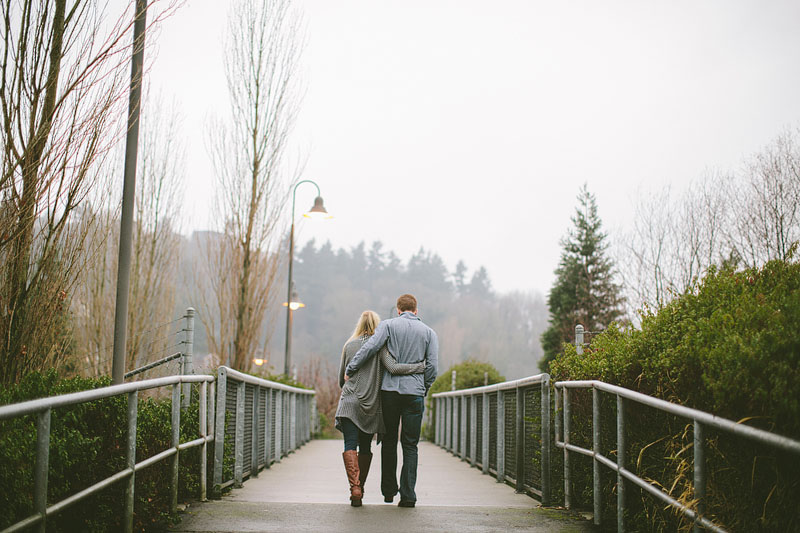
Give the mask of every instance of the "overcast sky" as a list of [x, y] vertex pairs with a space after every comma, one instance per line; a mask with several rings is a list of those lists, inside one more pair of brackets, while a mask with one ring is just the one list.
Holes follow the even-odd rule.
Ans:
[[[709, 169], [733, 170], [785, 128], [800, 126], [800, 1], [573, 1], [305, 0], [297, 3], [304, 13], [308, 32], [302, 74], [307, 88], [294, 138], [308, 160], [303, 177], [318, 182], [333, 222], [303, 222], [299, 240], [330, 240], [336, 248], [379, 240], [405, 260], [421, 246], [439, 253], [451, 269], [462, 258], [471, 271], [485, 265], [497, 290], [549, 290], [560, 253], [559, 241], [568, 229], [580, 186], [585, 182], [597, 198], [600, 215], [611, 234], [630, 223], [636, 191], [671, 184], [679, 190]], [[168, 98], [175, 97], [182, 115], [187, 153], [189, 227], [207, 229], [213, 177], [203, 140], [209, 113], [224, 113], [227, 102], [221, 50], [228, 1], [190, 0], [163, 25], [151, 54], [150, 82]], [[298, 212], [311, 206], [315, 189], [305, 184], [298, 189]]]

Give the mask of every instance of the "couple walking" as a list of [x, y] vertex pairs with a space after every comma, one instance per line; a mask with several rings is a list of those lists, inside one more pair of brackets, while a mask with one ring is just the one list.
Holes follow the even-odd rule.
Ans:
[[[399, 316], [382, 322], [374, 311], [363, 312], [351, 337], [344, 346], [339, 372], [339, 381], [342, 391], [335, 419], [335, 425], [344, 435], [344, 463], [350, 487], [351, 506], [361, 506], [364, 488], [372, 458], [370, 447], [373, 435], [377, 432], [381, 450], [381, 490], [385, 502], [390, 503], [400, 490], [399, 507], [414, 507], [416, 502], [415, 488], [417, 469], [418, 446], [424, 407], [424, 398], [437, 376], [438, 358], [438, 340], [435, 332], [417, 317], [417, 299], [408, 293], [398, 297], [396, 308]], [[403, 454], [403, 460], [399, 488], [397, 481], [397, 460], [398, 426]]]

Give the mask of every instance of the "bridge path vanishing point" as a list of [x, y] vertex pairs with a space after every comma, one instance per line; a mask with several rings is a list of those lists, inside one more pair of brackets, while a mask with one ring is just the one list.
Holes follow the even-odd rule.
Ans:
[[431, 443], [420, 442], [416, 509], [398, 508], [396, 496], [393, 504], [384, 503], [380, 490], [380, 448], [373, 443], [374, 460], [366, 486], [364, 504], [360, 509], [349, 506], [347, 482], [341, 456], [343, 445], [341, 440], [312, 440], [300, 449], [244, 483], [242, 488], [234, 489], [219, 500], [191, 504], [183, 514], [181, 523], [170, 530], [178, 532], [306, 532], [310, 531], [421, 532], [447, 531], [470, 532], [505, 531], [558, 532], [584, 532], [593, 530], [590, 522], [564, 511], [540, 508], [537, 501], [524, 494], [516, 494], [513, 487], [501, 483]]

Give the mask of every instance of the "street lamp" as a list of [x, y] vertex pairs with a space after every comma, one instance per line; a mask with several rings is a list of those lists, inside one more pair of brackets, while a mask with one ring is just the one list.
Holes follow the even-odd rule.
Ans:
[[291, 343], [292, 315], [294, 310], [304, 306], [297, 298], [297, 294], [295, 290], [292, 276], [293, 272], [294, 227], [296, 191], [299, 186], [304, 183], [311, 183], [317, 188], [317, 194], [312, 207], [309, 211], [303, 214], [304, 217], [315, 219], [329, 219], [333, 217], [327, 213], [322, 200], [319, 187], [313, 180], [302, 180], [294, 186], [292, 198], [291, 225], [289, 243], [288, 281], [287, 288], [287, 299], [284, 305], [287, 309], [285, 352], [284, 374], [289, 376], [291, 371]]

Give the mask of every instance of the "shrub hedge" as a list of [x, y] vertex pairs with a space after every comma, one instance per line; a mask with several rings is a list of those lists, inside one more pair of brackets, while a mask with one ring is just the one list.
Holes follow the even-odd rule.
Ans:
[[[125, 395], [52, 410], [51, 421], [48, 490], [48, 503], [59, 501], [125, 468], [125, 457], [127, 421], [127, 400]], [[33, 513], [33, 469], [35, 461], [36, 416], [27, 416], [0, 421], [0, 507], [0, 530]], [[69, 507], [48, 520], [47, 530], [57, 532], [100, 532], [121, 530], [124, 483], [120, 482]], [[138, 531], [162, 530], [176, 519], [169, 512], [170, 498], [171, 460], [167, 459], [136, 473], [134, 529]], [[140, 397], [138, 407], [137, 462], [171, 447], [171, 403], [169, 399], [145, 398]], [[110, 378], [87, 379], [83, 378], [60, 379], [55, 371], [29, 374], [18, 384], [0, 391], [0, 405], [108, 386]], [[199, 447], [180, 452], [179, 502], [199, 495]], [[199, 419], [197, 398], [193, 397], [190, 407], [181, 412], [181, 441], [186, 442], [199, 437]]]
[[[640, 328], [624, 330], [614, 326], [594, 338], [590, 347], [581, 356], [568, 344], [550, 366], [554, 380], [598, 379], [800, 440], [800, 263], [773, 260], [762, 268], [736, 271], [732, 268], [713, 270], [691, 290], [657, 312], [642, 312]], [[732, 531], [800, 531], [800, 458], [723, 433], [708, 430], [705, 440], [707, 473], [707, 514]], [[659, 483], [679, 500], [692, 501], [692, 422], [631, 403], [626, 410], [629, 445], [627, 456], [638, 474]], [[629, 529], [656, 531], [688, 530], [692, 525], [631, 487]], [[574, 439], [591, 448], [591, 394], [572, 393]], [[604, 449], [615, 455], [615, 399], [606, 398], [601, 409]], [[580, 459], [577, 473], [578, 499], [591, 503], [591, 467]], [[605, 476], [605, 523], [614, 526], [614, 475]]]

